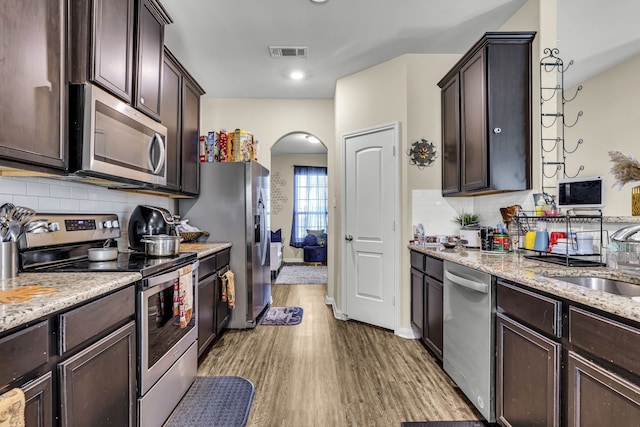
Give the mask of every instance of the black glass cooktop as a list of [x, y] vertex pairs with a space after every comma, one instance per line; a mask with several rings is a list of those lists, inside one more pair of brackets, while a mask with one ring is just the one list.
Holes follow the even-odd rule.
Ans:
[[167, 257], [148, 257], [145, 253], [137, 252], [120, 252], [116, 260], [111, 261], [91, 262], [86, 258], [75, 260], [71, 260], [35, 269], [38, 271], [57, 272], [140, 272], [144, 277], [159, 273], [166, 270], [171, 270], [193, 262], [197, 259], [197, 254], [192, 252], [186, 253], [181, 253], [175, 256]]

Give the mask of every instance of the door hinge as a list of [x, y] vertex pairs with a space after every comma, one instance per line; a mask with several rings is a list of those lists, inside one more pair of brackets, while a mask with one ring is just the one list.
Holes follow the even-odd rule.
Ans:
[[395, 295], [392, 295], [392, 306], [395, 306]]
[[395, 158], [396, 154], [396, 148], [397, 147], [393, 146], [393, 155]]

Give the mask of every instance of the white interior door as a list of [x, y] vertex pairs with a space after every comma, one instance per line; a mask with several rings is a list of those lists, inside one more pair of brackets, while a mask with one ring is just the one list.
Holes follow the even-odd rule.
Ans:
[[346, 289], [345, 312], [349, 318], [393, 330], [395, 326], [395, 295], [396, 281], [395, 260], [396, 256], [395, 221], [397, 201], [396, 187], [397, 171], [395, 149], [398, 139], [398, 123], [343, 136], [343, 146], [345, 154], [344, 193], [344, 225], [343, 264], [344, 268], [343, 289]]

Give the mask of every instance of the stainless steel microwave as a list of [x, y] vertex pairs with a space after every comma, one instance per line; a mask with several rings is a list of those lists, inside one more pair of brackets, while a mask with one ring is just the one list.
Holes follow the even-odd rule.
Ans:
[[69, 172], [78, 177], [85, 178], [93, 178], [96, 184], [115, 182], [137, 185], [143, 184], [166, 185], [166, 127], [133, 108], [114, 96], [94, 85], [88, 84], [71, 84], [69, 92], [69, 118], [70, 122], [69, 149]]

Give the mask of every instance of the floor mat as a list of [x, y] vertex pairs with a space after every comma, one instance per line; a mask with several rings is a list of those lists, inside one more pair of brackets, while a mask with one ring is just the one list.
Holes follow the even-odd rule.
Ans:
[[284, 325], [297, 325], [301, 323], [303, 314], [303, 309], [300, 307], [270, 307], [266, 312], [260, 321], [259, 325], [273, 325], [277, 326]]
[[327, 266], [314, 266], [292, 265], [284, 265], [278, 274], [276, 279], [275, 284], [327, 284]]
[[164, 427], [182, 427], [186, 426], [195, 427], [242, 427], [246, 425], [247, 419], [253, 399], [255, 389], [253, 383], [245, 378], [236, 376], [203, 376], [196, 379]]
[[432, 421], [430, 422], [405, 422], [401, 423], [401, 427], [489, 427], [490, 425], [483, 421]]

